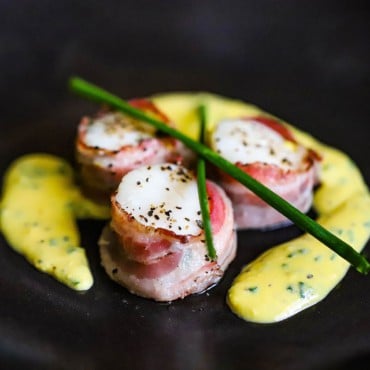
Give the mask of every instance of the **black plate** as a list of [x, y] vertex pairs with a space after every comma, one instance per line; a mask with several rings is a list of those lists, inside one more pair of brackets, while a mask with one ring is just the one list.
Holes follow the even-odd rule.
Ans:
[[[30, 152], [47, 152], [63, 156], [73, 163], [73, 143], [77, 122], [82, 114], [95, 112], [95, 106], [68, 94], [65, 82], [70, 74], [79, 74], [125, 97], [142, 96], [161, 91], [186, 90], [206, 90], [250, 101], [312, 133], [318, 138], [347, 152], [361, 169], [368, 184], [370, 179], [369, 144], [369, 80], [370, 70], [368, 9], [365, 2], [323, 2], [314, 6], [311, 2], [275, 1], [253, 2], [235, 1], [232, 6], [223, 1], [187, 2], [175, 1], [165, 6], [143, 1], [133, 3], [112, 1], [86, 4], [69, 1], [55, 2], [34, 1], [30, 4], [19, 2], [1, 2], [0, 65], [0, 174], [19, 155]], [[79, 222], [83, 244], [86, 248], [95, 280], [93, 288], [84, 293], [74, 292], [33, 268], [0, 237], [0, 368], [101, 369], [341, 369], [367, 367], [370, 359], [370, 310], [369, 279], [352, 270], [324, 301], [289, 319], [276, 324], [260, 325], [244, 322], [231, 313], [224, 302], [227, 289], [243, 265], [267, 248], [299, 234], [295, 226], [272, 232], [244, 232], [239, 234], [239, 253], [221, 283], [205, 294], [166, 304], [160, 304], [133, 296], [108, 279], [100, 265], [96, 244], [103, 223], [95, 221]]]

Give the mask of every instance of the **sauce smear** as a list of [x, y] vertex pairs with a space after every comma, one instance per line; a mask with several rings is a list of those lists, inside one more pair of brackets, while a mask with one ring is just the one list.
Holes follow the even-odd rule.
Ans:
[[23, 256], [40, 271], [47, 273], [71, 288], [77, 290], [87, 290], [93, 285], [93, 279], [84, 250], [79, 245], [80, 241], [79, 234], [75, 220], [75, 209], [79, 217], [86, 217], [105, 218], [108, 211], [102, 207], [96, 206], [83, 198], [73, 181], [73, 173], [71, 167], [62, 159], [46, 154], [32, 154], [17, 159], [10, 167], [5, 175], [1, 208], [1, 229], [7, 241], [12, 248]]

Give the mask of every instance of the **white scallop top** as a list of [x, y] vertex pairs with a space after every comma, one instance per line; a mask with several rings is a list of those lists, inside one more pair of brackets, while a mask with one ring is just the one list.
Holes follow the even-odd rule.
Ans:
[[149, 166], [144, 166], [129, 172], [123, 178], [118, 188], [116, 198], [122, 209], [133, 216], [136, 220], [144, 225], [166, 229], [174, 232], [179, 235], [199, 235], [202, 229], [202, 219], [199, 202], [197, 184], [195, 177], [190, 171], [183, 167], [178, 165], [165, 163]]
[[286, 139], [277, 132], [262, 123], [252, 119], [226, 119], [219, 122], [214, 131], [211, 138], [211, 145], [214, 150], [233, 163], [252, 164], [250, 163], [260, 162], [269, 164], [273, 164], [285, 169], [296, 169], [301, 166], [303, 157], [308, 153], [305, 148]]
[[138, 145], [142, 140], [153, 136], [153, 131], [149, 126], [129, 118], [118, 112], [113, 113], [109, 113], [101, 117], [95, 119], [90, 122], [87, 127], [84, 139], [87, 146], [110, 150], [119, 150], [121, 147], [129, 145]]

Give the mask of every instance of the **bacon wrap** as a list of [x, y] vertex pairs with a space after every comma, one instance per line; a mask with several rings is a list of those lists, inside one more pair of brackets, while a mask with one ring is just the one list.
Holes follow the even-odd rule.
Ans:
[[248, 117], [248, 119], [252, 119], [258, 122], [263, 124], [278, 133], [284, 138], [294, 143], [296, 143], [296, 141], [293, 135], [289, 129], [276, 120], [272, 118], [270, 118], [263, 116], [258, 116], [252, 118]]
[[[182, 245], [205, 239], [202, 231], [200, 235], [179, 235], [171, 230], [144, 225], [136, 220], [133, 216], [122, 210], [114, 194], [111, 199], [112, 209], [112, 216], [111, 227], [116, 232], [118, 240], [124, 251], [127, 258], [140, 263], [147, 264], [164, 257], [170, 253], [176, 252], [182, 249]], [[207, 181], [207, 191], [209, 199], [210, 218], [213, 232], [217, 234], [225, 217], [225, 204], [220, 193], [213, 182]]]
[[234, 259], [236, 251], [236, 235], [233, 225], [233, 214], [230, 201], [220, 187], [211, 182], [207, 182], [207, 187], [215, 247], [218, 257], [216, 262], [208, 260], [203, 230], [199, 235], [179, 235], [171, 231], [143, 225], [119, 207], [113, 194], [112, 199], [112, 220], [110, 225], [106, 227], [99, 241], [102, 263], [110, 277], [127, 288], [132, 293], [159, 301], [171, 301], [179, 298], [183, 298], [189, 294], [202, 292], [219, 281], [230, 262]]
[[[150, 165], [163, 162], [180, 163], [187, 165], [194, 159], [193, 155], [180, 141], [168, 136], [155, 137], [142, 140], [138, 145], [126, 145], [115, 151], [94, 147], [86, 145], [84, 139], [90, 119], [89, 117], [83, 117], [78, 128], [78, 133], [76, 141], [76, 159], [79, 166], [82, 185], [84, 192], [89, 196], [98, 201], [107, 201], [112, 193], [117, 187], [123, 175], [132, 170], [142, 165]], [[170, 126], [170, 120], [150, 101], [146, 99], [133, 99], [129, 103], [134, 107], [154, 116]], [[97, 117], [106, 114], [100, 112]]]

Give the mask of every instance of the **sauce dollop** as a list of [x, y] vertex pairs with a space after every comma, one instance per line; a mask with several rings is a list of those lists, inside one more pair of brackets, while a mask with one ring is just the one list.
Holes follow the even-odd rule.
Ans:
[[19, 158], [10, 166], [5, 175], [1, 205], [1, 230], [10, 246], [24, 257], [39, 270], [49, 274], [64, 284], [75, 290], [87, 290], [92, 286], [93, 280], [84, 249], [79, 246], [80, 242], [79, 234], [75, 219], [77, 217], [107, 218], [109, 214], [108, 208], [96, 205], [83, 197], [73, 180], [73, 171], [69, 164], [60, 158], [46, 154], [31, 154]]

